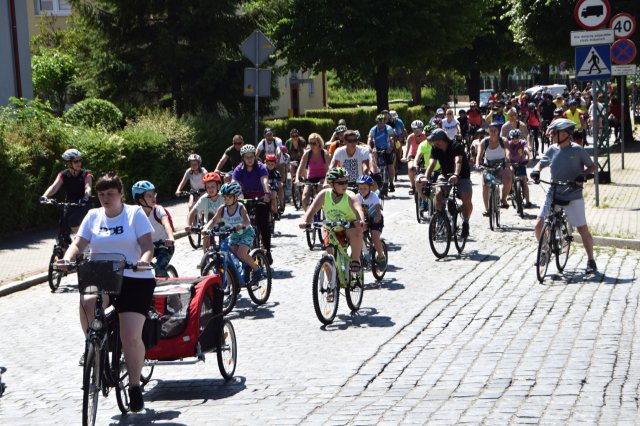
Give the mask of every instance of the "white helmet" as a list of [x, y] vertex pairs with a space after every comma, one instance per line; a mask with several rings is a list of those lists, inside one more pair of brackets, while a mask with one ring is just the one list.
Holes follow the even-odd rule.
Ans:
[[391, 116], [393, 119], [397, 119], [398, 117], [398, 113], [394, 110], [393, 110], [389, 111], [390, 118]]
[[247, 144], [243, 146], [240, 151], [240, 155], [243, 156], [246, 154], [255, 154], [256, 152], [256, 147], [250, 144]]
[[81, 152], [76, 149], [67, 149], [62, 155], [62, 159], [65, 161], [71, 161], [76, 158], [78, 158], [82, 156]]
[[547, 129], [550, 131], [559, 131], [561, 130], [569, 132], [573, 132], [574, 129], [576, 125], [576, 123], [570, 120], [562, 118], [563, 119], [558, 119], [554, 121], [549, 125]]
[[193, 161], [198, 161], [200, 164], [202, 161], [201, 156], [197, 154], [193, 153], [188, 158], [188, 162]]
[[412, 130], [423, 129], [424, 127], [424, 123], [420, 120], [416, 120], [411, 123], [411, 128]]

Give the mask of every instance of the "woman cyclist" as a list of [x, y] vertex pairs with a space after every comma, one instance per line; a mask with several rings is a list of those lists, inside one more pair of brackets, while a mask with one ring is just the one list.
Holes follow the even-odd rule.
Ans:
[[273, 262], [271, 252], [271, 238], [269, 226], [271, 189], [270, 190], [268, 179], [269, 174], [266, 166], [256, 160], [256, 149], [252, 144], [247, 144], [241, 149], [241, 154], [243, 161], [232, 171], [232, 180], [240, 184], [245, 199], [262, 198], [265, 203], [257, 203], [255, 206], [255, 218], [257, 230], [260, 234], [263, 246], [267, 252], [267, 257], [270, 264]]
[[[205, 221], [210, 220], [216, 212], [219, 207], [225, 203], [222, 198], [218, 193], [219, 189], [222, 184], [222, 179], [218, 173], [214, 172], [209, 172], [204, 175], [202, 179], [205, 186], [206, 195], [200, 197], [193, 207], [189, 212], [187, 219], [187, 225], [185, 228], [185, 232], [191, 232], [191, 226], [195, 223], [197, 215], [202, 215]], [[209, 245], [208, 235], [203, 238], [203, 249], [205, 253]]]
[[[82, 168], [82, 153], [76, 149], [68, 149], [62, 155], [62, 159], [65, 161], [67, 168], [59, 173], [52, 185], [48, 187], [44, 193], [40, 198], [40, 202], [46, 202], [62, 188], [64, 188], [66, 196], [65, 201], [71, 203], [86, 203], [91, 199], [92, 175]], [[84, 206], [70, 207], [62, 221], [63, 232], [67, 235], [72, 231], [77, 232], [79, 226], [85, 216], [90, 208], [89, 204]]]
[[[310, 183], [321, 183], [325, 178], [331, 158], [329, 152], [324, 147], [324, 142], [321, 136], [317, 133], [313, 133], [309, 135], [309, 145], [310, 149], [306, 150], [302, 155], [295, 179], [296, 182], [301, 183], [305, 180]], [[306, 211], [311, 197], [312, 189], [311, 185], [305, 185], [302, 198], [302, 206], [304, 211]]]
[[[531, 208], [532, 204], [530, 203], [528, 182], [527, 179], [526, 166], [531, 156], [528, 144], [521, 136], [519, 129], [514, 129], [509, 132], [509, 139], [507, 153], [508, 158], [512, 165], [512, 169], [515, 176], [520, 176], [523, 190], [523, 194], [526, 201], [524, 208]], [[516, 165], [512, 163], [518, 163]]]
[[[77, 236], [63, 258], [63, 262], [75, 261], [76, 256], [89, 248], [92, 253], [119, 253], [124, 255], [127, 261], [140, 266], [148, 266], [152, 260], [154, 249], [152, 238], [154, 230], [145, 213], [139, 206], [131, 206], [123, 203], [123, 185], [116, 173], [109, 173], [99, 179], [95, 187], [102, 207], [90, 210], [80, 225]], [[120, 335], [128, 372], [130, 409], [134, 412], [142, 410], [144, 406], [140, 384], [140, 376], [144, 361], [145, 349], [142, 339], [142, 330], [152, 299], [155, 286], [153, 271], [125, 269], [121, 293], [112, 297], [105, 296], [105, 304], [112, 302], [120, 318]], [[96, 295], [81, 295], [80, 320], [82, 328], [85, 334], [89, 323], [93, 320]]]
[[188, 209], [190, 210], [198, 199], [201, 194], [205, 192], [205, 186], [202, 180], [203, 176], [208, 172], [202, 165], [202, 160], [200, 155], [193, 153], [188, 157], [189, 169], [187, 169], [183, 177], [176, 190], [175, 195], [180, 197], [181, 190], [189, 180], [190, 186], [192, 191], [197, 191], [199, 195], [190, 194], [188, 204]]
[[174, 243], [173, 229], [166, 209], [156, 203], [156, 188], [151, 182], [144, 180], [135, 183], [132, 187], [132, 195], [135, 203], [141, 207], [147, 216], [154, 230], [152, 236], [152, 240], [154, 243], [155, 273], [156, 277], [168, 277], [166, 269], [174, 253], [175, 248]]
[[419, 145], [426, 140], [426, 136], [424, 132], [424, 123], [420, 120], [416, 120], [411, 123], [412, 134], [408, 135], [405, 154], [402, 162], [408, 163], [408, 171], [411, 187], [408, 195], [413, 195], [415, 192], [415, 178], [417, 169], [414, 160], [417, 154]]
[[[478, 165], [485, 165], [491, 167], [502, 165], [507, 158], [506, 141], [500, 135], [500, 129], [510, 124], [508, 123], [502, 126], [498, 123], [491, 123], [489, 126], [489, 136], [485, 138], [479, 147], [476, 163]], [[495, 176], [496, 179], [500, 179], [503, 183], [501, 202], [501, 208], [507, 209], [509, 205], [507, 201], [507, 197], [511, 189], [512, 180], [510, 172], [506, 173], [502, 167]], [[488, 204], [489, 192], [489, 188], [483, 178], [483, 197], [485, 208], [482, 216], [489, 216]]]

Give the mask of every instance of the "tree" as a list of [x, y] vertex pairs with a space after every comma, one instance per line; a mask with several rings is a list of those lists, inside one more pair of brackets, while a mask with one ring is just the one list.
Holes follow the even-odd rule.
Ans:
[[65, 108], [67, 92], [69, 87], [73, 81], [77, 71], [76, 65], [72, 56], [54, 49], [41, 49], [39, 53], [32, 57], [32, 74], [34, 93], [41, 99], [49, 102], [52, 108], [57, 115], [61, 115]]
[[427, 2], [417, 2], [413, 0], [352, 0], [346, 3], [333, 0], [290, 0], [289, 5], [274, 32], [274, 40], [287, 64], [292, 69], [311, 69], [317, 72], [334, 69], [341, 80], [348, 76], [371, 81], [376, 91], [376, 102], [379, 110], [388, 108], [389, 74], [393, 67], [403, 67], [406, 62], [416, 61], [420, 62], [420, 58], [429, 57], [433, 60], [456, 47], [468, 44], [469, 38], [473, 38], [483, 23], [477, 19], [478, 10], [484, 8], [483, 1], [473, 5], [463, 0], [434, 0]]

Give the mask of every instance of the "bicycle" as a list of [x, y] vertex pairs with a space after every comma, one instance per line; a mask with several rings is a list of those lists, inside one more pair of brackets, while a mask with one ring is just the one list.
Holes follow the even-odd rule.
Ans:
[[[321, 229], [313, 229], [309, 228], [305, 230], [306, 236], [306, 240], [310, 251], [313, 249], [318, 241], [321, 248], [323, 247], [323, 238]], [[310, 186], [310, 200], [314, 200], [322, 184], [321, 182], [314, 183], [314, 182], [305, 181], [297, 184], [298, 187], [302, 188], [305, 186]], [[314, 215], [313, 220], [315, 222], [321, 222], [325, 219], [323, 210], [320, 210]]]
[[500, 218], [501, 188], [502, 182], [494, 176], [505, 167], [503, 165], [492, 167], [482, 166], [478, 169], [484, 171], [483, 182], [484, 180], [484, 185], [489, 186], [488, 214], [490, 227], [492, 231], [497, 227], [501, 227], [500, 222]]
[[[513, 184], [509, 195], [512, 205], [516, 210], [518, 215], [522, 218], [524, 218], [524, 196], [522, 179], [527, 179], [526, 176], [517, 176], [513, 169], [511, 171]], [[516, 168], [524, 164], [516, 162], [510, 162], [512, 168]]]
[[[364, 289], [364, 275], [362, 270], [355, 272], [350, 270], [350, 261], [351, 257], [348, 251], [349, 245], [346, 237], [336, 236], [336, 242], [330, 244], [334, 254], [324, 253], [316, 265], [313, 273], [312, 294], [315, 313], [320, 322], [325, 325], [331, 324], [336, 317], [341, 287], [343, 289], [347, 304], [352, 312], [356, 312], [360, 307], [362, 302]], [[308, 226], [315, 229], [324, 229], [328, 232], [335, 232], [336, 228], [350, 228], [350, 222], [324, 222], [313, 222]]]
[[[386, 273], [388, 262], [388, 251], [386, 241], [381, 237], [381, 242], [385, 259], [385, 263], [382, 265], [377, 264], [376, 259], [376, 251], [372, 241], [371, 234], [369, 228], [367, 227], [363, 235], [363, 250], [361, 256], [361, 266], [366, 270], [370, 270], [376, 281], [381, 281]], [[368, 225], [370, 219], [368, 217], [367, 223]]]
[[56, 263], [55, 267], [65, 266], [78, 271], [78, 283], [80, 294], [96, 294], [95, 315], [88, 327], [84, 353], [82, 422], [83, 426], [95, 424], [99, 393], [106, 397], [112, 388], [115, 389], [117, 405], [123, 414], [129, 411], [128, 391], [129, 377], [121, 346], [118, 314], [112, 309], [103, 309], [103, 296], [120, 294], [124, 269], [149, 270], [153, 267], [139, 267], [125, 260], [125, 256], [120, 254], [99, 254], [79, 255], [77, 261], [68, 264]]
[[[297, 184], [292, 184], [291, 189], [291, 196], [293, 205], [296, 210], [300, 210], [302, 208], [303, 186], [299, 183], [295, 183]], [[289, 165], [293, 167], [297, 170], [299, 163], [298, 161], [291, 161]], [[292, 181], [295, 176], [296, 175], [292, 175]]]
[[[430, 221], [428, 231], [430, 247], [435, 256], [439, 259], [444, 258], [448, 253], [452, 238], [459, 254], [463, 251], [466, 244], [467, 238], [462, 236], [462, 227], [458, 223], [458, 219], [462, 213], [462, 204], [458, 197], [458, 190], [456, 185], [452, 185], [447, 182], [438, 182], [432, 185], [441, 188], [440, 195], [440, 205], [434, 213]], [[445, 191], [448, 191], [448, 196], [444, 196]]]
[[[425, 200], [421, 199], [417, 191], [418, 190], [414, 191], [414, 200], [416, 216], [418, 223], [422, 223], [423, 219], [425, 219], [428, 221], [433, 217], [434, 211], [434, 204], [432, 195], [431, 191], [431, 182], [427, 181], [422, 178], [421, 181], [423, 182], [421, 187], [422, 193], [425, 197]], [[422, 201], [426, 201], [424, 205]]]
[[541, 154], [543, 154], [545, 149], [544, 148], [546, 143], [547, 147], [547, 148], [551, 145], [551, 141], [547, 135], [547, 131], [548, 123], [546, 120], [541, 120], [540, 124], [541, 142]]
[[[153, 243], [154, 245], [154, 259], [158, 260], [157, 259], [157, 255], [159, 251], [167, 250], [171, 250], [171, 247], [166, 246], [165, 241], [157, 241]], [[176, 269], [173, 265], [169, 264], [165, 267], [165, 269], [168, 278], [178, 278], [178, 273]], [[155, 269], [156, 265], [156, 262], [151, 262], [151, 266]]]
[[[205, 223], [204, 212], [197, 212], [196, 219], [195, 223], [190, 226], [190, 232], [187, 233], [188, 240], [193, 249], [197, 249], [202, 247], [201, 230]], [[188, 197], [192, 194], [194, 197], [194, 204], [205, 190], [193, 190], [193, 189], [189, 191], [183, 191], [180, 193], [180, 197]]]
[[376, 149], [377, 159], [379, 169], [380, 177], [379, 193], [379, 197], [381, 201], [385, 199], [388, 195], [389, 187], [389, 180], [388, 169], [385, 156], [386, 150], [380, 150]]
[[538, 133], [540, 128], [537, 126], [531, 126], [527, 126], [529, 138], [529, 144], [531, 148], [533, 160], [537, 159], [539, 144], [539, 137]]
[[48, 198], [47, 201], [41, 201], [41, 204], [56, 206], [61, 210], [59, 222], [59, 229], [50, 259], [48, 269], [48, 281], [51, 292], [55, 292], [58, 288], [63, 277], [67, 275], [67, 272], [54, 268], [54, 265], [62, 259], [71, 242], [70, 230], [62, 223], [67, 215], [69, 208], [74, 207], [81, 207], [86, 204], [78, 203], [59, 202]]
[[556, 192], [558, 187], [574, 188], [578, 186], [573, 182], [549, 182], [541, 180], [539, 181], [551, 185], [552, 191], [552, 199], [549, 213], [545, 216], [541, 236], [538, 245], [536, 260], [536, 272], [539, 282], [543, 282], [547, 272], [549, 262], [553, 253], [555, 255], [556, 265], [559, 272], [562, 273], [566, 265], [573, 239], [572, 233], [573, 231], [572, 227], [568, 222], [566, 215], [562, 206], [568, 204], [556, 199]]
[[[272, 284], [272, 271], [266, 256], [266, 252], [262, 249], [253, 249], [249, 254], [254, 261], [263, 271], [264, 279], [253, 283], [251, 269], [240, 260], [236, 255], [232, 253], [228, 244], [228, 238], [234, 231], [233, 227], [222, 224], [204, 232], [211, 237], [211, 244], [204, 255], [203, 267], [200, 275], [220, 274], [223, 285], [224, 295], [222, 307], [224, 316], [230, 313], [236, 303], [241, 286], [246, 286], [251, 300], [257, 305], [262, 305], [267, 302], [271, 292]], [[219, 237], [217, 244], [214, 237]]]

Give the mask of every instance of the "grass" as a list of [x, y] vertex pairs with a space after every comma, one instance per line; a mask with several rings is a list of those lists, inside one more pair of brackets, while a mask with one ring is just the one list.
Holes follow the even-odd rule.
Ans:
[[[329, 87], [328, 94], [328, 99], [330, 104], [372, 105], [376, 105], [376, 94], [374, 88], [351, 89], [340, 87]], [[408, 100], [412, 99], [410, 91], [402, 88], [391, 88], [389, 91], [389, 100]], [[429, 88], [422, 88], [422, 104], [434, 104], [434, 90]]]

